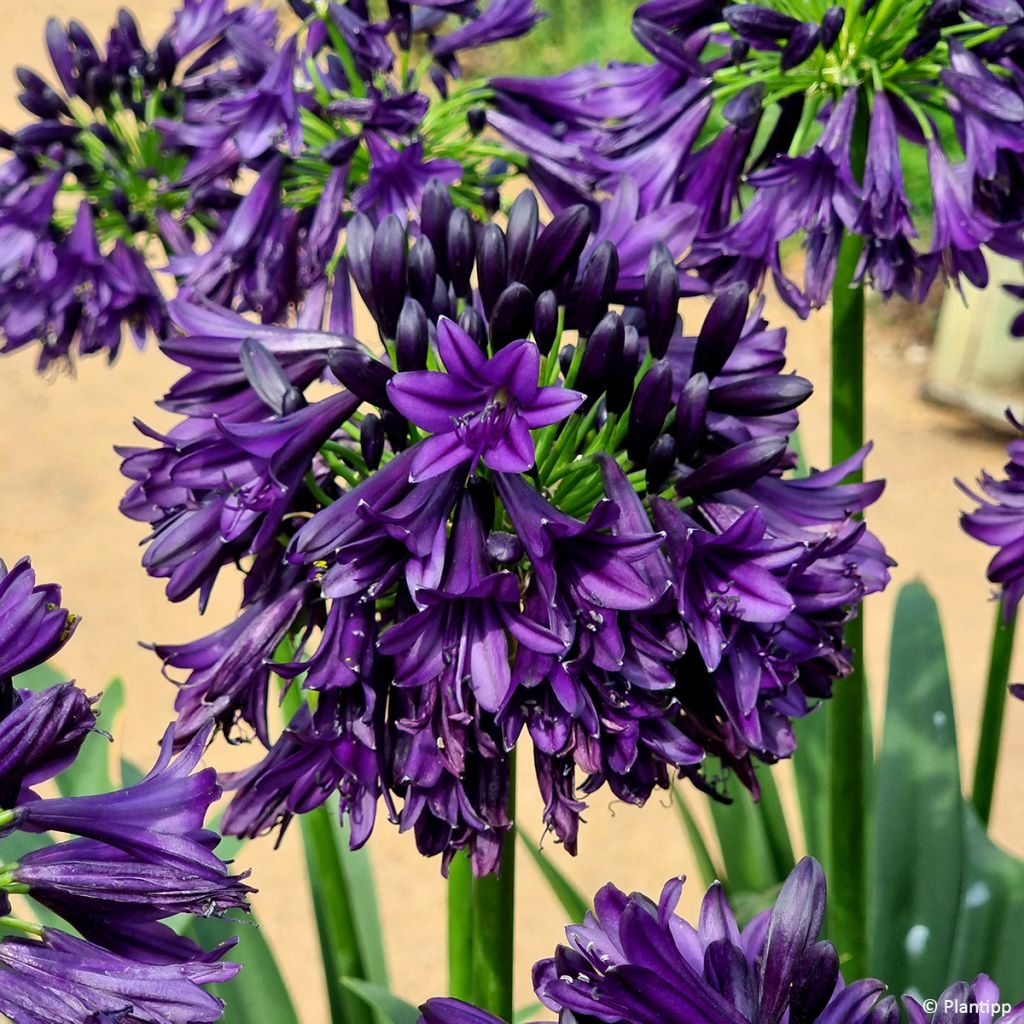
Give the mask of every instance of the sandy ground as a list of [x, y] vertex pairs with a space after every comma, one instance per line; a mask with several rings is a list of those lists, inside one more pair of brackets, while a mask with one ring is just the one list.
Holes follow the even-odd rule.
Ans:
[[[118, 674], [128, 683], [128, 706], [117, 732], [128, 756], [142, 764], [153, 756], [157, 738], [172, 715], [173, 688], [162, 679], [155, 658], [137, 642], [188, 640], [227, 622], [236, 596], [229, 585], [219, 589], [204, 620], [191, 605], [171, 605], [139, 566], [140, 526], [119, 516], [116, 505], [125, 487], [111, 446], [133, 441], [133, 415], [160, 427], [168, 422], [151, 404], [175, 378], [175, 369], [153, 346], [143, 353], [128, 349], [112, 369], [94, 359], [81, 364], [77, 373], [40, 380], [34, 373], [32, 352], [0, 361], [0, 554], [10, 562], [30, 552], [41, 579], [62, 582], [67, 604], [85, 619], [61, 659], [64, 670], [92, 692]], [[919, 398], [924, 366], [911, 317], [891, 310], [876, 318], [870, 333], [868, 432], [877, 444], [868, 469], [890, 483], [869, 521], [900, 563], [892, 590], [869, 603], [868, 656], [876, 714], [881, 706], [891, 610], [897, 583], [922, 578], [937, 593], [947, 631], [963, 747], [971, 750], [977, 731], [986, 652], [994, 611], [984, 573], [988, 553], [958, 531], [957, 516], [964, 503], [951, 478], [973, 478], [981, 465], [994, 470], [1003, 462], [1002, 439], [954, 413], [925, 405]], [[443, 885], [436, 862], [421, 862], [410, 839], [384, 825], [371, 842], [395, 987], [402, 996], [417, 1001], [444, 990]], [[657, 893], [666, 877], [696, 870], [674, 812], [662, 798], [639, 811], [596, 798], [575, 862], [551, 843], [546, 849], [587, 894], [610, 878], [623, 888]], [[302, 1007], [304, 1024], [323, 1024], [327, 1019], [297, 828], [275, 852], [268, 841], [251, 845], [244, 854], [260, 892], [254, 904]], [[19, 124], [12, 70], [18, 62], [43, 66], [42, 35], [46, 14], [79, 17], [99, 31], [116, 9], [115, 0], [51, 0], [39, 6], [18, 6], [0, 38], [0, 124]], [[806, 409], [804, 439], [812, 462], [820, 466], [826, 457], [827, 365], [827, 312], [803, 324], [773, 305], [773, 321], [791, 325], [791, 366], [820, 385]], [[529, 964], [550, 952], [561, 936], [562, 913], [531, 864], [523, 863], [520, 878], [521, 921], [517, 947], [521, 1002], [529, 1001]], [[1024, 803], [1024, 761], [1014, 756], [1024, 735], [1024, 706], [1015, 705], [1007, 716], [1008, 749], [996, 797], [995, 837], [1024, 856], [1024, 819], [1013, 812]], [[170, 0], [151, 0], [134, 6], [154, 39], [171, 7]], [[521, 820], [536, 833], [540, 805], [524, 777]], [[220, 768], [245, 764], [251, 753], [217, 748], [209, 755]], [[691, 887], [682, 909], [694, 911], [697, 887]], [[12, 16], [16, 6], [6, 0], [3, 11]]]

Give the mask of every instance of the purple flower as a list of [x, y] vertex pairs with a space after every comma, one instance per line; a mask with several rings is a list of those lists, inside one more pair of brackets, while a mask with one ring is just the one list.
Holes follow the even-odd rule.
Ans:
[[9, 938], [0, 941], [0, 1010], [15, 1020], [31, 1024], [77, 1024], [83, 1021], [114, 1021], [125, 1016], [142, 1024], [204, 1024], [218, 1020], [224, 1010], [224, 1002], [204, 991], [201, 985], [226, 982], [238, 973], [238, 965], [195, 960], [190, 962], [160, 965], [137, 963], [54, 929], [45, 929], [40, 940]]
[[540, 362], [537, 346], [527, 341], [515, 341], [487, 360], [468, 334], [451, 321], [443, 318], [438, 325], [438, 351], [446, 372], [416, 371], [398, 374], [388, 382], [388, 395], [395, 408], [413, 423], [434, 435], [420, 446], [410, 468], [410, 480], [427, 480], [469, 462], [472, 472], [480, 461], [495, 471], [514, 473], [530, 469], [534, 462], [534, 444], [529, 431], [562, 421], [572, 413], [586, 397], [569, 389], [538, 386]]
[[1017, 1005], [1004, 1014], [1000, 1011], [1006, 1006], [1005, 1000], [1001, 1000], [999, 987], [986, 975], [981, 974], [972, 983], [958, 982], [948, 987], [934, 1003], [930, 1013], [915, 997], [905, 996], [903, 1002], [910, 1024], [965, 1024], [976, 1020], [981, 1024], [1018, 1024], [1024, 1017], [1024, 1003]]
[[436, 57], [442, 60], [453, 57], [459, 51], [482, 47], [506, 39], [515, 38], [529, 32], [544, 16], [534, 8], [534, 0], [492, 0], [486, 9], [459, 28], [434, 40], [431, 45], [431, 50]]
[[[892, 1000], [878, 1004], [885, 985], [869, 980], [845, 985], [839, 974], [839, 957], [833, 945], [818, 938], [825, 910], [825, 880], [819, 863], [807, 857], [791, 873], [771, 910], [760, 914], [741, 932], [719, 884], [712, 885], [705, 896], [696, 928], [674, 914], [683, 887], [682, 877], [668, 881], [657, 903], [636, 892], [628, 896], [610, 884], [599, 891], [584, 923], [566, 928], [568, 944], [558, 947], [554, 957], [534, 965], [533, 985], [541, 1002], [564, 1020], [673, 1024], [731, 1024], [788, 1019], [808, 1022], [860, 1024], [878, 1019], [871, 1013], [877, 1005], [884, 1009]], [[497, 1019], [457, 1000], [429, 1000], [421, 1009], [424, 1024], [495, 1024]]]
[[79, 689], [69, 682], [35, 693], [10, 690], [5, 694], [0, 689], [0, 808], [7, 809], [29, 796], [27, 788], [56, 776], [74, 761], [84, 741], [95, 726], [96, 717], [92, 709], [93, 702]]
[[60, 607], [60, 588], [52, 584], [36, 584], [35, 573], [28, 558], [22, 558], [9, 572], [0, 560], [0, 693], [10, 685], [10, 678], [45, 662], [67, 642], [77, 625], [79, 618]]
[[425, 160], [423, 143], [418, 141], [396, 149], [380, 132], [368, 131], [363, 135], [372, 160], [368, 180], [355, 191], [353, 198], [358, 209], [373, 216], [376, 221], [382, 221], [390, 214], [395, 214], [404, 219], [410, 210], [419, 207], [421, 198], [428, 183], [434, 178], [450, 184], [456, 182], [462, 174], [462, 166], [455, 161], [441, 158]]
[[242, 158], [251, 160], [262, 155], [281, 138], [292, 155], [298, 155], [302, 142], [302, 134], [294, 85], [297, 40], [294, 36], [287, 41], [256, 85], [249, 92], [223, 101], [218, 111], [218, 120], [233, 127], [233, 137]]
[[[1000, 480], [984, 472], [978, 480], [980, 495], [960, 484], [961, 489], [980, 505], [975, 511], [961, 515], [961, 524], [966, 533], [981, 542], [999, 549], [988, 566], [988, 579], [1001, 588], [1006, 619], [1012, 618], [1024, 594], [1024, 439], [1015, 439], [1008, 444], [1009, 459], [1004, 468], [1005, 477]], [[1018, 430], [1022, 429], [1015, 419], [1008, 417]]]

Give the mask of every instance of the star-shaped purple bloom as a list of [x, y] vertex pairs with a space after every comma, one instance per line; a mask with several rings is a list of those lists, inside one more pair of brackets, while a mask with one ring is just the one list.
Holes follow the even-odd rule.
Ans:
[[420, 445], [411, 463], [410, 480], [428, 480], [460, 465], [482, 461], [492, 470], [509, 473], [527, 472], [534, 464], [535, 450], [530, 430], [556, 423], [568, 417], [583, 402], [585, 395], [562, 387], [539, 387], [540, 352], [535, 343], [524, 340], [511, 343], [488, 360], [470, 336], [452, 321], [442, 317], [437, 329], [439, 354], [447, 372], [417, 371], [396, 374], [387, 385], [388, 395], [395, 408], [410, 421], [434, 435]]

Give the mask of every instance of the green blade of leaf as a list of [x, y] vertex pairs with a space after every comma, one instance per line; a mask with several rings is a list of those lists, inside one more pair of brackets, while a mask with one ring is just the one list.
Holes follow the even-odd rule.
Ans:
[[792, 757], [806, 851], [823, 863], [828, 863], [829, 800], [826, 708], [820, 707], [793, 724], [798, 745]]
[[[732, 895], [742, 892], [763, 893], [784, 881], [785, 877], [777, 871], [763, 820], [747, 790], [737, 783], [729, 794], [733, 801], [728, 804], [709, 799], [710, 810], [719, 841], [726, 877], [723, 881], [727, 894]], [[716, 769], [709, 768], [713, 775]], [[725, 774], [719, 769], [718, 774]]]
[[212, 918], [191, 918], [183, 932], [210, 950], [235, 935], [239, 941], [226, 958], [242, 965], [243, 969], [236, 978], [227, 983], [209, 986], [209, 990], [227, 1004], [220, 1024], [251, 1024], [256, 1021], [271, 1021], [275, 1024], [298, 1024], [298, 1016], [277, 962], [254, 917], [241, 921]]
[[1024, 863], [997, 846], [989, 839], [973, 807], [965, 806], [966, 863], [951, 966], [948, 975], [949, 980], [972, 979], [982, 972], [988, 974], [1000, 983], [1000, 998], [1014, 1004], [1024, 1000], [1024, 945], [1020, 941], [1020, 923], [1024, 918]]
[[473, 881], [472, 866], [467, 852], [461, 849], [450, 862], [447, 882], [448, 966], [448, 992], [452, 997], [468, 1001], [472, 999], [473, 991], [472, 952], [473, 930]]
[[559, 901], [572, 923], [581, 923], [590, 908], [589, 903], [558, 867], [541, 851], [538, 844], [521, 828], [517, 825], [516, 830], [529, 855], [539, 869], [552, 892]]
[[[370, 858], [365, 848], [353, 851], [349, 846], [350, 829], [347, 824], [337, 824], [337, 844], [340, 854], [340, 861], [352, 903], [353, 916], [366, 975], [365, 979], [385, 991], [389, 986], [387, 962], [374, 875]], [[340, 815], [332, 813], [332, 821], [340, 823]]]
[[673, 802], [677, 808], [692, 851], [695, 857], [704, 887], [709, 888], [716, 880], [722, 882], [723, 886], [728, 889], [725, 873], [716, 866], [702, 832], [677, 787], [673, 786], [671, 790]]
[[756, 805], [761, 817], [776, 873], [779, 880], [783, 880], [792, 872], [796, 863], [787, 823], [773, 774], [770, 769], [766, 768], [758, 772], [758, 779], [761, 789], [760, 799]]
[[386, 988], [362, 979], [343, 977], [342, 985], [374, 1009], [385, 1024], [416, 1024], [420, 1017], [419, 1009], [396, 996]]
[[525, 1024], [535, 1019], [540, 1014], [544, 1013], [544, 1007], [540, 1002], [535, 1002], [517, 1010], [514, 1015], [513, 1020], [513, 1024]]
[[[912, 582], [900, 591], [894, 617], [884, 735], [877, 772], [878, 786], [873, 866], [871, 975], [884, 977], [894, 991], [941, 992], [947, 983], [964, 869], [964, 823], [955, 724], [945, 648], [936, 604], [924, 585]], [[832, 863], [841, 870], [841, 850]]]

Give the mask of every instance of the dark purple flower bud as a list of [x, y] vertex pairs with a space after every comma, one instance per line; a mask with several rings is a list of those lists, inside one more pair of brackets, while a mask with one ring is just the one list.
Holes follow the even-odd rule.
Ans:
[[722, 109], [722, 116], [729, 122], [739, 128], [750, 128], [755, 126], [760, 116], [765, 94], [765, 88], [763, 83], [756, 83], [745, 88], [739, 93], [726, 102]]
[[679, 496], [691, 496], [702, 493], [722, 491], [749, 485], [769, 472], [782, 458], [788, 447], [786, 439], [769, 437], [745, 442], [720, 455], [713, 457], [693, 472], [679, 481], [675, 487]]
[[865, 1020], [865, 1024], [901, 1024], [903, 1017], [896, 997], [888, 996], [875, 1005]]
[[315, 7], [306, 0], [288, 0], [289, 6], [293, 12], [299, 19], [304, 21], [312, 17], [315, 13]]
[[450, 220], [453, 210], [453, 205], [447, 185], [438, 178], [434, 178], [425, 186], [421, 206], [420, 223], [423, 235], [430, 240], [437, 262], [439, 271], [443, 275], [447, 269], [448, 241], [447, 234]]
[[574, 386], [587, 396], [587, 405], [592, 404], [608, 387], [613, 372], [621, 360], [624, 343], [625, 330], [620, 314], [608, 311], [585, 341], [580, 341], [585, 347], [580, 361]]
[[74, 95], [76, 91], [76, 85], [70, 40], [67, 33], [59, 21], [52, 17], [47, 20], [45, 31], [45, 38], [47, 50], [53, 66], [63, 88], [68, 95]]
[[820, 43], [823, 50], [827, 51], [831, 49], [837, 40], [845, 22], [845, 8], [838, 6], [833, 6], [828, 8], [822, 18], [821, 24]]
[[819, 26], [813, 23], [802, 23], [797, 26], [783, 50], [780, 65], [781, 70], [785, 71], [790, 70], [802, 63], [812, 54], [820, 41], [821, 37]]
[[439, 274], [435, 279], [434, 291], [431, 301], [431, 320], [436, 321], [442, 316], [452, 316], [456, 305], [456, 300], [449, 287]]
[[359, 145], [360, 141], [359, 136], [346, 136], [338, 139], [326, 145], [321, 151], [321, 155], [328, 164], [333, 167], [344, 166], [348, 164]]
[[458, 323], [474, 342], [481, 351], [486, 352], [488, 341], [487, 326], [480, 312], [472, 306], [466, 306], [459, 317]]
[[339, 382], [360, 400], [386, 410], [393, 408], [387, 394], [387, 384], [396, 374], [390, 367], [366, 354], [353, 349], [331, 349], [328, 358], [328, 365]]
[[877, 0], [862, 0], [860, 7], [860, 12], [861, 18], [865, 16], [877, 5]]
[[92, 108], [100, 107], [106, 104], [113, 92], [113, 81], [108, 71], [101, 66], [97, 65], [89, 69], [84, 76], [81, 90], [83, 98]]
[[157, 67], [162, 81], [169, 84], [173, 79], [178, 63], [178, 58], [173, 39], [170, 35], [165, 35], [158, 41], [155, 53]]
[[729, 53], [729, 59], [734, 64], [740, 64], [746, 59], [750, 51], [750, 44], [745, 39], [735, 38], [730, 42]]
[[496, 352], [513, 341], [527, 338], [532, 330], [534, 315], [534, 303], [532, 293], [524, 284], [512, 283], [499, 296], [494, 305], [489, 325], [492, 350]]
[[510, 281], [523, 281], [537, 237], [539, 218], [537, 199], [533, 192], [527, 190], [520, 193], [513, 202], [510, 209], [506, 234], [506, 240], [508, 259], [508, 275]]
[[753, 44], [773, 43], [781, 39], [789, 39], [800, 23], [797, 19], [772, 9], [744, 3], [726, 6], [723, 11], [723, 18], [736, 33]]
[[705, 436], [707, 429], [707, 415], [709, 404], [709, 383], [707, 375], [700, 371], [690, 378], [682, 388], [676, 406], [676, 415], [673, 429], [676, 440], [680, 459], [687, 461], [697, 452]]
[[433, 247], [429, 239], [421, 235], [417, 240], [409, 254], [407, 272], [409, 294], [426, 309], [432, 305], [437, 277], [437, 266]]
[[674, 263], [668, 260], [661, 260], [648, 269], [644, 294], [647, 337], [652, 355], [657, 359], [663, 358], [668, 350], [669, 342], [675, 330], [680, 294], [678, 271]]
[[476, 136], [482, 133], [486, 126], [487, 122], [487, 117], [486, 112], [483, 108], [473, 107], [468, 110], [467, 115], [467, 124], [472, 135]]
[[532, 331], [534, 338], [542, 354], [546, 356], [551, 350], [558, 335], [559, 311], [559, 305], [557, 297], [553, 291], [548, 290], [541, 293], [537, 298], [535, 305]]
[[722, 370], [739, 341], [746, 318], [749, 301], [749, 288], [740, 281], [719, 292], [703, 322], [694, 351], [691, 373], [704, 373], [711, 380]]
[[687, 45], [687, 40], [655, 22], [642, 17], [634, 16], [632, 23], [632, 31], [637, 40], [659, 63], [685, 75], [702, 75], [702, 65], [691, 53]]
[[303, 407], [307, 403], [300, 389], [296, 388], [278, 361], [264, 345], [255, 339], [249, 338], [242, 342], [239, 355], [241, 364], [249, 383], [270, 410], [279, 415], [287, 415]]
[[481, 234], [476, 262], [477, 268], [478, 287], [485, 314], [490, 318], [495, 302], [508, 283], [506, 243], [504, 234], [498, 226], [492, 223], [485, 226]]
[[577, 262], [589, 236], [592, 226], [592, 217], [588, 208], [581, 203], [560, 211], [543, 230], [537, 239], [530, 256], [527, 272], [528, 283], [535, 285], [537, 291], [557, 285], [566, 272]]
[[393, 340], [405, 297], [407, 244], [405, 227], [395, 214], [389, 214], [376, 230], [371, 253], [371, 276], [373, 300], [378, 323], [385, 338]]
[[64, 124], [54, 121], [43, 121], [26, 125], [17, 131], [15, 135], [15, 146], [25, 146], [28, 150], [41, 149], [55, 143], [71, 143], [77, 136], [79, 132], [77, 126]]
[[82, 23], [76, 19], [71, 19], [68, 24], [67, 33], [76, 50], [87, 55], [95, 61], [99, 60], [99, 51], [97, 46], [88, 31]]
[[391, 410], [384, 410], [381, 418], [386, 439], [393, 450], [396, 454], [408, 448], [409, 434], [409, 424], [405, 417]]
[[380, 467], [385, 441], [384, 429], [381, 421], [374, 413], [368, 413], [360, 425], [360, 447], [362, 456], [369, 470], [373, 471]]
[[654, 442], [663, 431], [665, 421], [672, 407], [672, 374], [670, 364], [665, 360], [658, 360], [648, 370], [637, 386], [630, 410], [626, 445], [629, 456], [637, 464], [644, 465]]
[[961, 0], [933, 0], [922, 18], [922, 24], [929, 27], [933, 26], [942, 27], [949, 23], [959, 15], [961, 7]]
[[595, 248], [583, 270], [580, 281], [576, 318], [576, 325], [581, 336], [587, 336], [606, 313], [618, 279], [620, 263], [616, 246], [610, 240], [605, 240]]
[[346, 230], [346, 246], [349, 270], [351, 277], [355, 282], [360, 295], [376, 320], [373, 292], [371, 270], [372, 260], [372, 252], [375, 241], [375, 230], [368, 216], [360, 212], [355, 214], [348, 223]]
[[476, 253], [476, 242], [473, 222], [465, 209], [460, 207], [454, 210], [449, 219], [447, 234], [447, 261], [449, 276], [457, 296], [461, 298], [468, 298], [471, 293], [471, 285], [470, 281]]
[[606, 387], [606, 411], [611, 414], [620, 415], [628, 408], [633, 396], [636, 374], [641, 361], [641, 351], [640, 336], [635, 326], [624, 324], [624, 339], [621, 354], [617, 365], [611, 368]]
[[939, 29], [935, 27], [929, 27], [921, 30], [907, 45], [902, 54], [902, 60], [909, 62], [917, 60], [934, 49], [941, 39], [941, 34]]
[[426, 368], [429, 348], [429, 326], [426, 314], [421, 304], [414, 298], [407, 296], [398, 323], [396, 333], [396, 352], [399, 371], [421, 370]]
[[575, 346], [571, 344], [567, 344], [560, 349], [558, 356], [559, 366], [563, 376], [567, 375], [571, 367], [575, 353]]
[[62, 101], [51, 91], [54, 102], [45, 95], [36, 92], [24, 91], [18, 94], [17, 99], [20, 105], [31, 114], [43, 120], [55, 120], [67, 109]]
[[711, 389], [709, 399], [710, 407], [717, 411], [742, 415], [773, 415], [794, 409], [806, 401], [813, 391], [813, 385], [805, 378], [793, 374], [769, 377], [758, 375], [717, 385]]
[[647, 461], [645, 478], [648, 492], [653, 494], [661, 491], [668, 480], [676, 463], [677, 445], [674, 437], [669, 434], [661, 434], [650, 448]]

